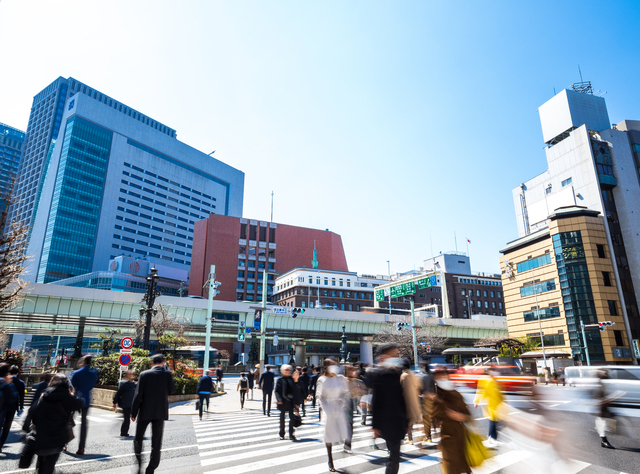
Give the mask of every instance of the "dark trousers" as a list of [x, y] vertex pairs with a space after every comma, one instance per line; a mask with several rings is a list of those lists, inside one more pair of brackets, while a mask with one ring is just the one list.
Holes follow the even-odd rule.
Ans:
[[86, 442], [88, 427], [88, 423], [87, 416], [89, 407], [85, 407], [81, 409], [81, 419], [80, 436], [78, 450], [84, 450]]
[[131, 407], [124, 407], [122, 408], [123, 412], [123, 420], [120, 431], [121, 436], [129, 436], [130, 421], [131, 411]]
[[493, 440], [497, 440], [498, 433], [497, 428], [498, 423], [495, 421], [489, 420], [489, 431], [488, 435], [489, 437], [495, 439]]
[[152, 425], [151, 442], [151, 453], [149, 463], [146, 470], [146, 474], [153, 474], [160, 462], [162, 440], [163, 434], [164, 420], [143, 420], [137, 419], [136, 432], [134, 442], [134, 451], [139, 467], [142, 463], [142, 451], [144, 435], [147, 427], [150, 423]]
[[386, 467], [385, 474], [397, 474], [399, 470], [401, 439], [393, 440], [385, 439], [389, 453], [389, 458]]
[[289, 435], [290, 437], [294, 435], [295, 428], [293, 427], [292, 420], [294, 412], [293, 409], [293, 405], [284, 406], [281, 405], [279, 406], [280, 414], [279, 437], [285, 437], [285, 414], [288, 413], [289, 415]]
[[243, 408], [245, 400], [245, 399], [247, 392], [246, 390], [240, 390], [240, 394], [241, 408]]
[[59, 452], [54, 454], [43, 456], [38, 455], [36, 465], [36, 474], [54, 474], [55, 465], [59, 457], [60, 453]]
[[200, 418], [202, 417], [204, 400], [205, 401], [206, 399], [207, 410], [206, 408], [207, 413], [209, 408], [210, 395], [208, 394], [199, 394], [199, 414]]
[[8, 437], [15, 414], [16, 408], [10, 406], [7, 410], [0, 415], [0, 418], [3, 418], [2, 425], [2, 433], [0, 437], [0, 448], [5, 444]]
[[267, 391], [263, 390], [263, 401], [262, 405], [263, 409], [263, 414], [268, 413], [270, 413], [270, 409], [272, 400], [272, 396], [273, 392], [271, 391]]
[[303, 398], [301, 404], [300, 408], [303, 416], [306, 416], [305, 403], [305, 398]]
[[315, 408], [316, 404], [316, 390], [312, 390], [311, 392], [312, 398], [312, 407]]

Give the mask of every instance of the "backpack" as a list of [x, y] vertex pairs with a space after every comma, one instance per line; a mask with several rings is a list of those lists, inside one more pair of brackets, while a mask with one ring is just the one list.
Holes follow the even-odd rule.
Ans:
[[240, 379], [240, 384], [241, 390], [244, 390], [248, 388], [248, 381], [245, 377], [245, 379]]

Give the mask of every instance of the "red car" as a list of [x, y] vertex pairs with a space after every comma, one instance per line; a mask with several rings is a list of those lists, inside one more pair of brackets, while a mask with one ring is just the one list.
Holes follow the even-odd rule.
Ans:
[[491, 368], [498, 371], [500, 375], [495, 378], [503, 388], [503, 392], [531, 392], [535, 379], [531, 377], [523, 375], [522, 370], [516, 366], [465, 366], [458, 369], [455, 373], [450, 375], [450, 379], [459, 387], [466, 387], [474, 390], [477, 389], [478, 380], [488, 378], [487, 371]]

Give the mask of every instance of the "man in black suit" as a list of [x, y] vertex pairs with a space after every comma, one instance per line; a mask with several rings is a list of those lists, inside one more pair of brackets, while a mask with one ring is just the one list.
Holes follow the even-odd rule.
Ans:
[[145, 431], [148, 425], [152, 424], [152, 443], [150, 460], [146, 470], [146, 474], [152, 474], [159, 465], [164, 423], [168, 418], [169, 411], [168, 396], [176, 391], [172, 373], [164, 368], [164, 355], [158, 354], [151, 357], [152, 368], [141, 373], [135, 393], [131, 411], [131, 420], [135, 422], [139, 418], [136, 427], [136, 432], [134, 442], [134, 450], [138, 464], [138, 474], [142, 469], [142, 448]]
[[132, 370], [128, 370], [125, 374], [125, 379], [119, 383], [117, 391], [113, 398], [113, 408], [115, 412], [118, 405], [122, 409], [123, 413], [123, 422], [121, 426], [120, 433], [120, 437], [129, 437], [129, 432], [131, 411], [136, 385], [134, 381], [135, 374]]
[[[44, 390], [48, 387], [53, 374], [48, 371], [46, 371], [41, 374], [41, 381], [32, 385], [32, 390], [34, 393], [31, 403], [31, 407], [35, 408]], [[28, 433], [31, 429], [31, 409], [29, 409], [26, 416], [22, 427], [23, 431]]]
[[297, 440], [294, 434], [295, 428], [293, 424], [293, 417], [294, 413], [299, 407], [301, 395], [298, 383], [299, 381], [299, 374], [296, 370], [295, 373], [290, 365], [284, 363], [280, 369], [282, 376], [277, 381], [275, 391], [278, 409], [280, 410], [280, 424], [279, 435], [281, 440], [284, 440], [285, 430], [285, 414], [289, 413], [289, 438], [293, 441]]
[[310, 377], [308, 374], [308, 368], [304, 366], [301, 370], [302, 374], [300, 375], [299, 380], [300, 390], [302, 398], [301, 405], [302, 412], [302, 416], [306, 416], [305, 401], [309, 394], [309, 389]]
[[308, 389], [308, 393], [312, 395], [312, 407], [315, 408], [316, 404], [316, 393], [317, 383], [319, 376], [319, 371], [318, 367], [313, 367], [312, 374], [309, 378]]
[[265, 366], [265, 372], [260, 376], [259, 383], [259, 387], [263, 392], [263, 415], [270, 416], [270, 410], [272, 398], [274, 387], [274, 374], [270, 370], [270, 366]]

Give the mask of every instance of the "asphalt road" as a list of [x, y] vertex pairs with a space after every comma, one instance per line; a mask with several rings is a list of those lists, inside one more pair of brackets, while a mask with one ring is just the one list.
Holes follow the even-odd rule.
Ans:
[[[173, 408], [171, 418], [165, 425], [162, 459], [158, 473], [222, 473], [235, 474], [258, 472], [262, 474], [307, 474], [327, 472], [326, 453], [322, 440], [322, 426], [318, 423], [317, 410], [309, 409], [303, 425], [296, 431], [299, 441], [279, 440], [277, 411], [274, 397], [272, 417], [262, 416], [261, 391], [254, 391], [255, 400], [247, 400], [244, 410], [240, 410], [239, 396], [236, 391], [237, 377], [225, 376], [227, 394], [213, 399], [210, 412], [199, 421], [192, 403]], [[625, 435], [612, 435], [608, 437], [617, 450], [602, 449], [594, 425], [594, 417], [589, 412], [593, 408], [577, 389], [558, 387], [542, 387], [543, 401], [535, 407], [526, 397], [507, 395], [511, 413], [525, 413], [534, 418], [544, 416], [547, 424], [558, 430], [554, 441], [555, 451], [546, 443], [538, 444], [525, 441], [520, 433], [504, 428], [498, 439], [503, 443], [495, 451], [493, 460], [474, 472], [483, 474], [498, 473], [525, 474], [539, 472], [546, 474], [640, 473], [640, 409], [621, 409], [618, 426]], [[122, 439], [118, 436], [121, 416], [105, 410], [91, 409], [88, 440], [84, 457], [75, 455], [77, 439], [69, 445], [70, 452], [61, 455], [56, 472], [117, 474], [134, 472], [133, 438]], [[357, 419], [354, 428], [354, 454], [343, 453], [341, 445], [333, 448], [336, 467], [343, 473], [383, 473], [387, 455], [382, 440], [377, 443], [382, 449], [372, 449], [370, 428], [359, 424]], [[417, 472], [431, 474], [440, 473], [440, 456], [435, 443], [422, 449], [417, 445], [403, 445], [401, 473]], [[0, 474], [29, 471], [17, 471], [17, 460], [22, 445], [17, 434], [12, 433], [0, 457]], [[488, 422], [481, 410], [471, 408], [475, 429], [484, 436], [488, 430]], [[470, 404], [474, 395], [468, 392], [463, 395]], [[145, 450], [150, 449], [150, 439], [145, 441]], [[420, 433], [419, 426], [415, 432], [416, 440]]]

